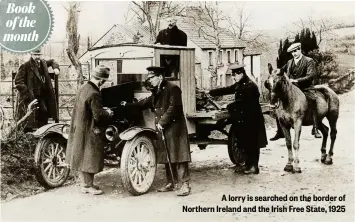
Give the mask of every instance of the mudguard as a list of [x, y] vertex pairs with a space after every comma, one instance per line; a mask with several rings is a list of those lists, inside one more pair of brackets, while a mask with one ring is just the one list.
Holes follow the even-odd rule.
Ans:
[[132, 127], [122, 132], [119, 136], [121, 140], [123, 140], [127, 141], [132, 139], [137, 135], [141, 133], [145, 133], [146, 134], [151, 138], [155, 140], [156, 138], [157, 140], [157, 132], [153, 129], [145, 127], [140, 127], [134, 126], [136, 127]]
[[59, 134], [60, 135], [67, 139], [68, 138], [64, 135], [63, 134], [63, 130], [64, 126], [70, 127], [69, 126], [69, 124], [61, 123], [51, 123], [53, 124], [48, 124], [36, 130], [33, 134], [34, 137], [39, 138], [45, 137], [47, 135], [53, 133]]

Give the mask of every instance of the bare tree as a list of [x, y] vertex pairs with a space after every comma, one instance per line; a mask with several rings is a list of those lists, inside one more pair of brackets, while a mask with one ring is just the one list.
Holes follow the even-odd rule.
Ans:
[[80, 41], [80, 36], [78, 33], [78, 19], [80, 11], [80, 5], [79, 3], [71, 2], [68, 9], [66, 9], [68, 13], [67, 23], [66, 25], [66, 29], [68, 40], [68, 45], [66, 51], [69, 58], [77, 73], [77, 76], [79, 84], [83, 84], [84, 82], [83, 74], [82, 69], [81, 63], [78, 58], [79, 45]]
[[301, 30], [308, 28], [310, 29], [311, 33], [314, 32], [317, 38], [317, 44], [318, 46], [322, 43], [321, 42], [330, 37], [334, 36], [333, 30], [335, 26], [333, 23], [331, 18], [326, 18], [322, 17], [318, 20], [314, 19], [310, 14], [307, 19], [300, 18], [298, 22], [293, 22], [293, 27], [289, 28], [287, 28], [287, 32], [291, 34], [295, 35]]
[[333, 30], [334, 26], [333, 22], [332, 24], [332, 19], [323, 18], [323, 17], [319, 20], [317, 21], [313, 19], [311, 15], [309, 17], [310, 29], [312, 33], [312, 31], [316, 34], [317, 38], [317, 45], [319, 46], [323, 40], [330, 36], [334, 36]]
[[221, 33], [227, 31], [219, 26], [222, 21], [226, 20], [226, 16], [224, 14], [219, 8], [219, 1], [212, 2], [208, 2], [204, 1], [205, 2], [199, 2], [199, 5], [195, 7], [191, 7], [189, 11], [186, 16], [187, 18], [191, 19], [195, 26], [198, 27], [198, 32], [199, 36], [203, 38], [215, 46], [215, 52], [214, 65], [208, 68], [211, 75], [211, 87], [213, 88], [217, 86], [218, 70], [220, 66], [220, 61], [219, 61], [221, 46]]
[[247, 40], [247, 36], [250, 32], [249, 27], [250, 29], [250, 25], [251, 13], [247, 13], [244, 8], [244, 5], [240, 6], [242, 7], [237, 7], [236, 10], [236, 18], [233, 18], [230, 16], [229, 15], [227, 19], [230, 25], [230, 29], [235, 36], [239, 39], [243, 40]]
[[233, 34], [235, 36], [249, 45], [249, 47], [257, 48], [266, 49], [267, 45], [265, 40], [263, 40], [263, 37], [266, 37], [266, 34], [259, 30], [257, 30], [253, 29], [252, 22], [252, 13], [246, 11], [244, 3], [240, 6], [237, 2], [233, 8], [233, 12], [236, 12], [234, 16], [227, 16], [227, 23], [229, 27], [229, 32], [230, 30]]
[[169, 1], [132, 1], [129, 9], [126, 15], [126, 23], [137, 22], [142, 25], [143, 24], [147, 24], [149, 29], [150, 35], [150, 43], [154, 42], [157, 35], [160, 29], [160, 23], [162, 18], [172, 15], [181, 15], [185, 8], [185, 3]]

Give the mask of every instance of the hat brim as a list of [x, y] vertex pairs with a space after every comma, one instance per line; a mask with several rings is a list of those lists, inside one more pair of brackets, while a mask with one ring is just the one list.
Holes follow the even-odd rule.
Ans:
[[288, 50], [288, 53], [291, 53], [295, 51], [300, 50], [300, 47], [298, 47], [291, 50]]
[[93, 74], [91, 75], [101, 80], [109, 80], [108, 76], [107, 78], [95, 75], [96, 74]]

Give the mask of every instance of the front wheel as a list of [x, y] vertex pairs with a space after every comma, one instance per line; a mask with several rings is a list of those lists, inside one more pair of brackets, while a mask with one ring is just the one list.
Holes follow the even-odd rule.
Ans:
[[233, 126], [231, 126], [228, 137], [228, 153], [231, 161], [238, 166], [244, 166], [245, 164], [245, 154], [244, 150], [239, 147], [237, 137], [235, 136]]
[[126, 190], [133, 195], [139, 195], [143, 194], [147, 192], [153, 183], [156, 171], [156, 156], [153, 144], [149, 138], [145, 136], [138, 135], [131, 140], [126, 142], [122, 152], [121, 161], [121, 175], [124, 186]]
[[66, 141], [65, 139], [58, 136], [54, 136], [41, 139], [38, 143], [36, 147], [35, 156], [35, 161], [36, 177], [39, 183], [47, 189], [59, 187], [65, 183], [69, 176], [70, 171], [69, 166], [65, 163]]

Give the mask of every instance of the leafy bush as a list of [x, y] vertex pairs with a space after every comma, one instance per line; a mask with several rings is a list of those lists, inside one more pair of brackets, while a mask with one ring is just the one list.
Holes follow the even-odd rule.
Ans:
[[17, 183], [21, 183], [25, 181], [32, 180], [34, 179], [34, 152], [36, 145], [37, 139], [30, 135], [24, 133], [20, 129], [19, 131], [10, 133], [8, 137], [2, 140], [1, 141], [1, 175], [2, 181], [1, 186], [6, 185]]
[[315, 84], [323, 84], [327, 83], [332, 79], [338, 78], [339, 76], [338, 72], [339, 68], [339, 64], [337, 60], [337, 56], [331, 52], [330, 51], [322, 52], [318, 50], [314, 50], [310, 52], [308, 56], [314, 59], [314, 60], [316, 64], [316, 69], [317, 75], [315, 79]]

